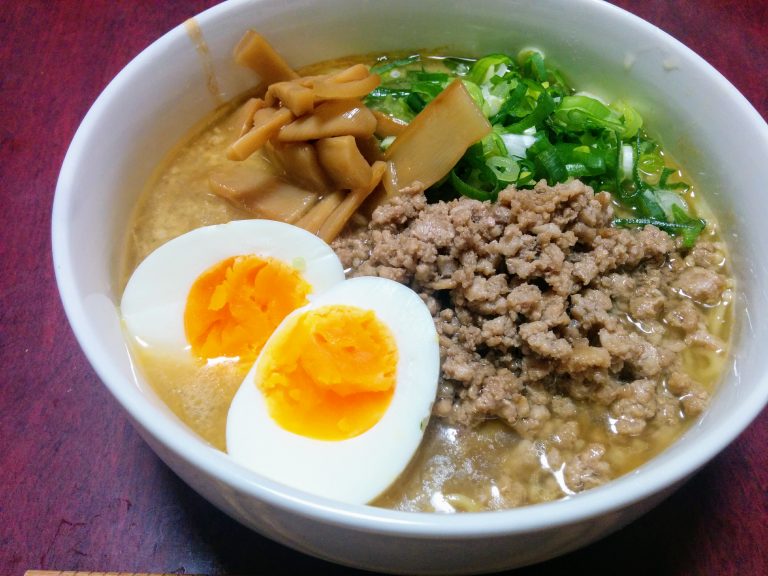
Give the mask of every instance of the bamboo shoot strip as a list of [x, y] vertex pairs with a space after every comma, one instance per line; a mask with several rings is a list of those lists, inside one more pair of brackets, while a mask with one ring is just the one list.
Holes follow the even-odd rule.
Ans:
[[342, 202], [347, 194], [340, 189], [322, 197], [320, 201], [305, 215], [294, 224], [316, 235], [323, 224]]
[[372, 113], [359, 99], [346, 99], [344, 100], [329, 100], [317, 106], [311, 115], [306, 115], [295, 120], [280, 130], [277, 139], [284, 142], [312, 140], [337, 136], [350, 135], [357, 137], [366, 137], [372, 135], [376, 127], [376, 120]]
[[234, 49], [234, 58], [237, 63], [250, 68], [257, 72], [265, 86], [277, 82], [295, 79], [299, 76], [260, 34], [252, 30], [248, 30]]
[[239, 163], [226, 170], [212, 173], [209, 177], [209, 185], [212, 192], [256, 217], [293, 223], [303, 217], [320, 198], [315, 192], [303, 189], [265, 171], [255, 170], [248, 166]]
[[389, 196], [395, 195], [401, 190], [418, 182], [428, 187], [440, 180], [454, 167], [470, 146], [491, 132], [491, 126], [466, 89], [461, 81], [456, 79], [421, 111], [396, 139], [386, 152], [388, 163], [383, 182]]
[[328, 176], [320, 164], [315, 146], [310, 142], [282, 143], [272, 140], [266, 144], [264, 150], [269, 158], [282, 172], [284, 177], [309, 190], [313, 190], [319, 193], [326, 193], [335, 189]]
[[262, 147], [265, 143], [279, 132], [282, 127], [291, 123], [294, 117], [288, 108], [261, 108], [253, 114], [253, 126], [247, 133], [231, 144], [227, 151], [227, 157], [231, 160], [244, 160]]
[[317, 234], [323, 240], [330, 243], [342, 230], [346, 224], [363, 202], [373, 191], [379, 184], [386, 170], [386, 163], [382, 161], [378, 161], [373, 164], [372, 169], [372, 176], [371, 180], [367, 186], [350, 191], [344, 200], [328, 218], [323, 224]]
[[320, 162], [325, 171], [335, 183], [336, 187], [343, 189], [354, 189], [365, 187], [370, 181], [372, 176], [371, 167], [358, 149], [355, 137], [347, 135], [317, 140], [315, 145]]

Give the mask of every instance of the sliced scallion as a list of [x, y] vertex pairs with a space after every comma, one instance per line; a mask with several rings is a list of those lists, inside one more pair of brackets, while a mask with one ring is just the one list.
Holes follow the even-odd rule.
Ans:
[[651, 223], [668, 232], [683, 237], [683, 246], [691, 246], [706, 225], [705, 221], [694, 216], [681, 194], [689, 189], [689, 184], [677, 180], [669, 181], [677, 171], [668, 165], [660, 146], [644, 131], [642, 117], [626, 98], [607, 103], [595, 95], [574, 92], [559, 71], [549, 66], [540, 51], [528, 50], [517, 55], [491, 54], [477, 60], [458, 58], [430, 58], [417, 55], [396, 59], [381, 59], [371, 70], [381, 76], [382, 84], [365, 99], [368, 106], [406, 122], [410, 121], [455, 78], [461, 78], [468, 92], [493, 126], [493, 131], [480, 142], [470, 147], [452, 171], [433, 187], [432, 197], [447, 197], [458, 194], [481, 200], [493, 200], [505, 186], [530, 187], [543, 178], [552, 184], [578, 178], [596, 190], [605, 190], [613, 194], [625, 211], [635, 216], [615, 219], [615, 226], [640, 226]]

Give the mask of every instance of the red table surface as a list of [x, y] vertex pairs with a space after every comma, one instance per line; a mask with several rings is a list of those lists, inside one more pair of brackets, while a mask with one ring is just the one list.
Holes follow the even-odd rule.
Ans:
[[[215, 2], [211, 0], [114, 2], [110, 1], [6, 0], [0, 13], [0, 471], [0, 574], [15, 576], [27, 569], [235, 574], [358, 573], [295, 553], [242, 527], [211, 506], [178, 479], [141, 440], [84, 358], [67, 324], [56, 289], [50, 253], [50, 210], [58, 173], [70, 139], [91, 104], [113, 76], [141, 50], [167, 30]], [[731, 446], [652, 512], [610, 537], [574, 553], [515, 573], [524, 574], [599, 573], [645, 574], [768, 574], [768, 410], [764, 412]], [[765, 0], [620, 0], [616, 3], [648, 20], [687, 44], [722, 72], [764, 116], [768, 118], [768, 4]]]

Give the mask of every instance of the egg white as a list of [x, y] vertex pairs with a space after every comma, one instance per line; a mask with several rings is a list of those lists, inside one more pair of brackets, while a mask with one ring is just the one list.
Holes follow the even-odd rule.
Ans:
[[134, 271], [123, 293], [120, 308], [127, 332], [142, 346], [154, 347], [168, 353], [190, 353], [184, 329], [184, 312], [188, 295], [193, 284], [202, 273], [221, 261], [234, 256], [251, 255], [274, 258], [294, 267], [311, 286], [314, 295], [345, 279], [341, 262], [331, 248], [323, 241], [307, 231], [292, 225], [268, 220], [242, 220], [199, 228], [175, 238], [156, 249]]
[[[226, 433], [227, 451], [238, 463], [258, 473], [292, 487], [332, 499], [352, 503], [368, 503], [393, 483], [408, 464], [421, 441], [436, 394], [440, 363], [437, 332], [428, 308], [417, 294], [402, 284], [382, 278], [360, 277], [337, 284], [288, 316], [265, 345], [259, 357], [233, 399], [228, 415]], [[259, 364], [280, 332], [290, 325], [293, 318], [311, 309], [334, 304], [349, 305], [372, 311], [392, 332], [398, 351], [395, 391], [389, 407], [381, 420], [365, 433], [347, 440], [331, 441], [312, 439], [286, 431], [270, 418], [265, 400], [256, 382]]]

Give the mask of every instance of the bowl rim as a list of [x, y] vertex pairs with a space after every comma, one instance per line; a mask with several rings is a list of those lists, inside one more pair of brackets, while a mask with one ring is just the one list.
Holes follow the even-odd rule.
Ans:
[[[647, 463], [630, 473], [570, 498], [500, 511], [451, 514], [405, 512], [332, 501], [290, 488], [243, 468], [230, 460], [227, 455], [205, 444], [180, 424], [168, 421], [155, 406], [148, 406], [143, 394], [134, 383], [125, 381], [101, 352], [98, 335], [89, 323], [71, 272], [74, 255], [68, 245], [70, 225], [67, 216], [71, 209], [76, 168], [83, 160], [84, 148], [94, 129], [95, 120], [114, 94], [119, 92], [133, 74], [137, 74], [172, 42], [185, 33], [182, 24], [170, 30], [143, 50], [120, 71], [101, 93], [84, 118], [71, 142], [62, 165], [53, 201], [51, 232], [54, 271], [64, 310], [80, 347], [99, 378], [139, 428], [186, 462], [242, 492], [299, 516], [312, 517], [325, 523], [356, 528], [383, 534], [449, 539], [486, 537], [544, 530], [585, 520], [624, 508], [680, 483], [719, 453], [747, 427], [768, 403], [768, 373], [741, 402], [731, 417], [704, 431], [684, 458], [666, 462], [662, 469], [643, 474]], [[751, 104], [724, 76], [689, 48], [659, 28], [619, 7], [600, 0], [570, 0], [571, 4], [603, 12], [629, 26], [654, 34], [669, 48], [707, 75], [759, 129], [765, 147], [768, 151], [768, 126]], [[194, 16], [201, 25], [246, 5], [256, 5], [266, 0], [228, 0]]]

